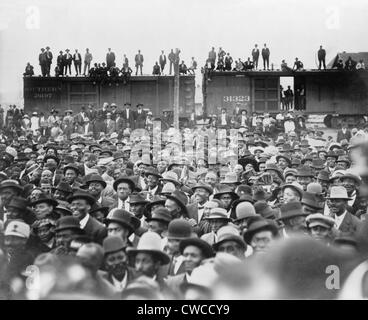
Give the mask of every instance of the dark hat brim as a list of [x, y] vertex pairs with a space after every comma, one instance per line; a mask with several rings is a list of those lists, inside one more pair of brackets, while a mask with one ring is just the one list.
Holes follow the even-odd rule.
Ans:
[[126, 249], [126, 251], [128, 255], [133, 257], [137, 255], [139, 253], [146, 253], [151, 254], [155, 256], [160, 260], [162, 265], [168, 265], [166, 264], [170, 263], [170, 258], [167, 254], [162, 251], [156, 250], [142, 250], [129, 247], [129, 248]]
[[104, 180], [100, 180], [94, 179], [92, 180], [85, 181], [87, 182], [85, 183], [88, 187], [90, 185], [88, 184], [95, 182], [99, 183], [103, 185], [103, 188], [106, 188], [107, 184]]
[[49, 199], [41, 198], [31, 203], [31, 206], [34, 206], [40, 203], [47, 203], [53, 206], [54, 207], [56, 207], [58, 205], [58, 201], [54, 199], [49, 198], [51, 199]]
[[70, 203], [75, 200], [78, 199], [83, 199], [87, 201], [90, 205], [93, 205], [96, 201], [93, 197], [88, 194], [83, 195], [81, 194], [75, 194], [77, 195], [73, 195], [66, 200]]
[[182, 254], [186, 247], [190, 246], [194, 246], [200, 248], [202, 252], [205, 259], [207, 259], [214, 256], [214, 253], [212, 248], [210, 244], [209, 244], [205, 241], [199, 238], [187, 238], [189, 239], [185, 239], [180, 242], [179, 247], [180, 253]]
[[117, 191], [117, 188], [120, 183], [125, 183], [129, 184], [132, 190], [133, 190], [137, 187], [136, 186], [133, 180], [132, 180], [128, 178], [121, 178], [114, 181], [113, 186], [114, 190]]
[[265, 225], [262, 225], [254, 229], [247, 230], [243, 235], [244, 241], [249, 245], [252, 239], [255, 234], [260, 232], [261, 231], [271, 231], [274, 236], [275, 236], [278, 234], [278, 230], [276, 225], [269, 224]]

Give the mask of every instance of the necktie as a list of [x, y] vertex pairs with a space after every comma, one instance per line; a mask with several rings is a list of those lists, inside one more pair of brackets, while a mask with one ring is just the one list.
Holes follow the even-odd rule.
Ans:
[[177, 259], [178, 258], [174, 257], [173, 258], [170, 265], [169, 270], [169, 275], [175, 275], [175, 267], [177, 260]]

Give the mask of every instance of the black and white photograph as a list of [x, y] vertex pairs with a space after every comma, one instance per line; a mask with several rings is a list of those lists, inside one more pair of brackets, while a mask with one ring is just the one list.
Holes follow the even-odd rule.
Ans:
[[233, 300], [343, 300], [368, 299], [368, 68], [368, 2], [364, 0], [308, 0], [186, 0], [0, 0], [0, 300], [134, 300], [133, 318], [196, 316], [235, 318]]

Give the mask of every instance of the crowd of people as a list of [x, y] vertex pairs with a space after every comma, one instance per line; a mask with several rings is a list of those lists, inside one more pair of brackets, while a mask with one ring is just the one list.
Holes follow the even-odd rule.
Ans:
[[[106, 62], [92, 64], [93, 56], [89, 49], [90, 48], [86, 48], [83, 61], [83, 75], [82, 72], [82, 56], [76, 48], [73, 54], [67, 48], [64, 52], [59, 50], [59, 54], [56, 58], [55, 77], [72, 76], [72, 64], [74, 65], [75, 71], [75, 76], [87, 76], [95, 79], [95, 81], [110, 78], [117, 78], [122, 77], [124, 81], [128, 81], [133, 72], [129, 64], [129, 60], [125, 54], [123, 54], [123, 64], [121, 68], [117, 65], [117, 61], [115, 53], [109, 47], [106, 56]], [[194, 75], [197, 68], [197, 63], [192, 56], [190, 67], [187, 67], [183, 60], [180, 62], [180, 49], [171, 49], [167, 57], [163, 49], [153, 68], [152, 75], [165, 75], [165, 69], [168, 63], [169, 73], [170, 76], [178, 67], [179, 74], [184, 75], [190, 74]], [[51, 67], [54, 56], [47, 45], [46, 49], [42, 47], [39, 56], [39, 63], [42, 77], [51, 77]], [[135, 75], [143, 75], [143, 69], [144, 57], [139, 49], [134, 58], [135, 68]], [[34, 67], [28, 62], [25, 69], [24, 76], [35, 76]]]
[[[178, 131], [171, 127], [161, 131], [153, 126], [149, 131], [138, 116], [141, 104], [121, 127], [92, 132], [75, 119], [86, 117], [93, 120], [89, 112], [101, 118], [108, 129], [111, 121], [119, 122], [116, 105], [106, 103], [100, 110], [83, 110], [75, 118], [70, 111], [63, 118], [54, 110], [41, 127], [17, 125], [16, 121], [24, 121], [23, 111], [12, 108], [3, 120], [0, 141], [0, 293], [2, 299], [207, 299], [327, 298], [348, 297], [350, 293], [365, 296], [359, 289], [363, 280], [351, 279], [351, 271], [367, 258], [367, 207], [368, 203], [367, 160], [368, 127], [349, 129], [345, 123], [338, 132], [336, 140], [306, 126], [306, 119], [291, 112], [282, 112], [274, 118], [268, 114], [248, 116], [237, 104], [232, 117], [225, 108], [215, 121], [203, 126], [186, 127]], [[326, 286], [326, 267], [334, 265], [340, 269], [341, 283], [349, 289], [337, 291]], [[68, 120], [74, 123], [70, 132], [59, 126]], [[14, 131], [7, 130], [10, 123], [16, 126]], [[127, 104], [123, 114], [131, 107]]]

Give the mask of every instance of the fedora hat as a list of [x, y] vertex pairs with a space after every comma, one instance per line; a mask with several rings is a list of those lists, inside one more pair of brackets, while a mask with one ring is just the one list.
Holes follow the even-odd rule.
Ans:
[[188, 204], [188, 199], [184, 192], [183, 191], [175, 190], [175, 191], [171, 193], [172, 194], [166, 196], [166, 198], [175, 201], [182, 209], [182, 210], [186, 212], [187, 214], [187, 209], [186, 205]]
[[151, 211], [153, 206], [161, 204], [162, 205], [164, 205], [166, 201], [166, 199], [159, 195], [154, 195], [152, 199], [149, 203], [147, 203], [145, 207], [147, 211]]
[[29, 204], [28, 200], [25, 199], [21, 197], [17, 197], [15, 196], [11, 198], [10, 202], [7, 206], [7, 208], [12, 207], [12, 208], [16, 208], [22, 210], [24, 210], [28, 212], [30, 211]]
[[325, 170], [321, 170], [321, 172], [320, 170], [317, 176], [317, 179], [328, 182], [330, 177], [330, 173], [329, 172]]
[[308, 166], [300, 166], [302, 167], [298, 168], [297, 172], [296, 177], [312, 177], [313, 179], [314, 175], [313, 173]]
[[247, 246], [243, 239], [240, 235], [238, 229], [233, 226], [229, 225], [228, 225], [221, 227], [217, 232], [217, 240], [212, 246], [215, 251], [218, 251], [218, 247], [223, 243], [227, 241], [233, 241], [239, 244], [239, 245], [245, 252]]
[[144, 174], [146, 177], [150, 175], [157, 177], [159, 179], [163, 178], [162, 177], [159, 173], [157, 169], [155, 168], [149, 168], [145, 170]]
[[68, 202], [70, 203], [74, 200], [79, 199], [83, 199], [87, 201], [91, 206], [96, 202], [95, 198], [94, 198], [88, 193], [84, 191], [80, 190], [81, 191], [77, 190], [79, 191], [74, 192], [72, 196], [68, 198]]
[[118, 179], [114, 181], [113, 186], [114, 190], [117, 191], [117, 188], [120, 183], [125, 183], [129, 184], [130, 187], [132, 191], [135, 190], [136, 185], [135, 184], [133, 180], [130, 177], [124, 176], [120, 177]]
[[117, 236], [109, 236], [104, 239], [103, 244], [104, 254], [106, 255], [110, 253], [114, 253], [125, 249], [126, 247], [126, 245], [121, 237]]
[[168, 195], [174, 192], [176, 189], [174, 184], [170, 182], [167, 183], [163, 186], [161, 191], [160, 194], [161, 195]]
[[196, 189], [200, 188], [204, 189], [211, 195], [213, 193], [213, 189], [210, 185], [202, 183], [197, 183], [193, 188], [192, 186], [192, 190], [194, 193]]
[[294, 190], [295, 190], [299, 195], [301, 199], [303, 195], [303, 188], [300, 184], [295, 181], [294, 182], [290, 184], [286, 184], [282, 186], [281, 185], [281, 189], [283, 192], [286, 188], [290, 188]]
[[316, 159], [312, 159], [312, 162], [311, 167], [315, 169], [320, 170], [324, 169], [325, 165], [324, 167], [324, 162], [323, 160], [319, 158], [314, 158]]
[[64, 181], [61, 181], [56, 187], [52, 187], [53, 190], [57, 190], [67, 193], [71, 193], [69, 194], [73, 193], [73, 189], [70, 185], [70, 184]]
[[333, 186], [332, 188], [331, 186], [330, 195], [325, 199], [337, 199], [350, 200], [352, 199], [348, 196], [346, 188], [342, 186]]
[[362, 181], [361, 181], [360, 177], [354, 174], [347, 172], [339, 178], [341, 179], [339, 180], [343, 181], [345, 179], [351, 179], [355, 181], [356, 183], [356, 184], [360, 185]]
[[290, 158], [286, 156], [281, 154], [281, 155], [276, 156], [276, 160], [278, 163], [279, 159], [284, 159], [288, 164], [288, 166], [291, 166], [291, 162], [292, 163]]
[[76, 217], [72, 216], [67, 216], [59, 218], [56, 222], [56, 226], [54, 230], [56, 232], [64, 230], [71, 229], [76, 231], [81, 234], [83, 234], [85, 230], [81, 229], [79, 220]]
[[213, 198], [218, 199], [220, 199], [221, 195], [228, 194], [232, 197], [233, 200], [235, 200], [239, 198], [239, 196], [228, 186], [221, 186], [220, 184], [219, 190], [218, 192], [214, 194]]
[[103, 206], [102, 206], [98, 203], [96, 202], [92, 207], [90, 211], [88, 212], [92, 215], [97, 212], [102, 212], [105, 218], [109, 212], [109, 207]]
[[72, 216], [72, 211], [67, 207], [61, 204], [58, 204], [54, 209], [54, 211], [61, 215], [61, 214], [65, 216]]
[[3, 180], [0, 184], [0, 190], [4, 189], [5, 188], [11, 188], [15, 189], [19, 192], [21, 192], [23, 191], [23, 187], [15, 180], [7, 179], [8, 180]]
[[151, 217], [146, 219], [147, 222], [152, 221], [161, 221], [166, 223], [170, 223], [172, 219], [172, 217], [170, 213], [167, 208], [162, 207], [158, 207], [160, 208], [157, 208], [152, 212]]
[[300, 145], [299, 143], [299, 147], [304, 147], [309, 148], [310, 146], [309, 142], [307, 141], [309, 140], [301, 140]]
[[179, 249], [182, 255], [186, 247], [190, 246], [194, 246], [200, 249], [205, 260], [206, 259], [213, 257], [214, 255], [213, 249], [209, 243], [201, 239], [197, 238], [188, 238], [181, 241], [180, 240]]
[[177, 174], [173, 171], [167, 171], [162, 174], [162, 178], [159, 180], [165, 182], [165, 181], [170, 182], [177, 186], [181, 184], [179, 181], [179, 178]]
[[112, 209], [107, 216], [105, 220], [106, 225], [111, 222], [119, 223], [121, 225], [129, 229], [131, 233], [132, 233], [139, 228], [141, 223], [139, 219], [137, 218], [132, 214], [125, 210], [121, 209]]
[[291, 202], [284, 204], [280, 207], [281, 215], [280, 217], [275, 220], [285, 220], [296, 217], [301, 216], [306, 216], [309, 214], [304, 213], [300, 202]]
[[97, 174], [93, 174], [89, 176], [85, 183], [88, 187], [90, 183], [95, 182], [99, 183], [104, 187], [102, 188], [106, 188], [107, 184], [101, 176]]
[[272, 209], [270, 205], [265, 201], [258, 201], [254, 204], [255, 214], [256, 214], [266, 219], [276, 219], [277, 216], [278, 218], [279, 212], [277, 209]]
[[164, 231], [162, 234], [163, 237], [167, 237], [169, 239], [175, 239], [182, 240], [188, 238], [197, 237], [197, 235], [193, 232], [191, 224], [187, 220], [181, 219], [174, 219], [169, 223], [168, 230]]
[[252, 239], [254, 235], [262, 231], [271, 231], [274, 237], [278, 235], [278, 229], [276, 224], [274, 221], [265, 219], [258, 219], [251, 223], [247, 230], [244, 232], [243, 237], [246, 243], [250, 244]]
[[146, 200], [141, 194], [137, 193], [132, 193], [130, 196], [130, 198], [129, 203], [132, 204], [143, 204], [145, 205], [149, 203], [150, 202]]
[[50, 195], [42, 194], [39, 198], [31, 203], [32, 206], [34, 206], [40, 203], [46, 203], [54, 207], [54, 208], [58, 205], [58, 201], [56, 200], [52, 197]]
[[169, 263], [170, 261], [170, 257], [165, 253], [161, 250], [162, 245], [161, 243], [162, 239], [161, 238], [157, 233], [148, 231], [141, 236], [136, 249], [131, 247], [128, 247], [126, 251], [129, 256], [131, 256], [135, 257], [136, 255], [137, 254], [141, 252], [153, 254], [155, 256], [161, 261], [161, 265], [165, 265]]
[[231, 220], [228, 216], [226, 209], [220, 208], [215, 208], [211, 209], [210, 213], [207, 217], [203, 218], [207, 220], [220, 219], [228, 221], [232, 221]]
[[318, 211], [323, 209], [324, 207], [324, 201], [317, 196], [316, 194], [309, 192], [305, 192], [307, 191], [303, 192], [303, 196], [301, 202], [302, 205], [306, 205], [306, 206]]

